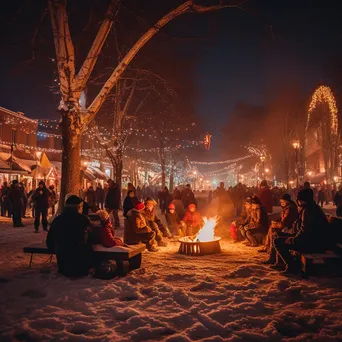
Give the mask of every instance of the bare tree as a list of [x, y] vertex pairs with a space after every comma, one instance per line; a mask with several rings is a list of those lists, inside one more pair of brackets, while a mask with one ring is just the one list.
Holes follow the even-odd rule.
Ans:
[[62, 118], [61, 127], [63, 138], [62, 175], [60, 204], [62, 204], [66, 194], [71, 192], [78, 193], [80, 184], [80, 149], [81, 135], [87, 128], [89, 123], [94, 119], [106, 98], [116, 84], [127, 67], [143, 46], [165, 26], [176, 17], [189, 12], [204, 13], [224, 8], [241, 6], [246, 0], [227, 4], [222, 0], [213, 1], [215, 5], [202, 5], [193, 0], [185, 1], [180, 5], [166, 14], [141, 36], [118, 64], [97, 95], [86, 109], [81, 110], [79, 103], [80, 98], [94, 69], [107, 37], [111, 30], [114, 19], [120, 7], [121, 0], [110, 0], [103, 20], [88, 54], [78, 72], [76, 72], [75, 61], [75, 51], [69, 28], [69, 21], [66, 8], [67, 0], [48, 0], [48, 4], [51, 21], [55, 47], [58, 73], [62, 98], [61, 103], [58, 109]]

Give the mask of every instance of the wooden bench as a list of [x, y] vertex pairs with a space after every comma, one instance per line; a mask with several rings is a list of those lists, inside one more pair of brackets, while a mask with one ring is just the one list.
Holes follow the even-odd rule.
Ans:
[[319, 273], [331, 273], [329, 272], [337, 273], [341, 272], [342, 258], [340, 255], [335, 254], [333, 250], [329, 250], [322, 253], [302, 253], [298, 251], [290, 251], [294, 256], [298, 258], [303, 275], [307, 277], [307, 276]]
[[[122, 246], [117, 246], [109, 248], [105, 247], [101, 245], [93, 245], [93, 249], [96, 257], [107, 260], [115, 260], [119, 268], [125, 269], [128, 272], [132, 270], [140, 268], [142, 259], [142, 253], [146, 248], [145, 244], [137, 244], [135, 245], [130, 245], [126, 247]], [[49, 250], [44, 244], [35, 244], [23, 248], [24, 253], [31, 254], [30, 259], [29, 266], [30, 268], [33, 262], [33, 258], [34, 254], [43, 254], [51, 256], [46, 262], [51, 262], [54, 254], [54, 251]]]

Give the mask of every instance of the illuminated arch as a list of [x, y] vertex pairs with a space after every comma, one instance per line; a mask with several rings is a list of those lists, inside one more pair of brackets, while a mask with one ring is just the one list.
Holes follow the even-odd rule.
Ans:
[[337, 114], [338, 112], [336, 103], [335, 98], [331, 89], [327, 86], [322, 85], [318, 87], [315, 91], [312, 96], [311, 102], [309, 106], [308, 117], [307, 115], [306, 133], [309, 127], [311, 115], [314, 110], [318, 104], [325, 103], [328, 105], [330, 114], [330, 123], [331, 131], [332, 135], [336, 137], [338, 134], [338, 118]]

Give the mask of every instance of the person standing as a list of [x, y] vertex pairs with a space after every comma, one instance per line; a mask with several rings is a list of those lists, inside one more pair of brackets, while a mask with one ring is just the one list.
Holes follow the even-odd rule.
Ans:
[[35, 233], [39, 232], [40, 219], [42, 224], [43, 228], [44, 231], [48, 231], [47, 230], [48, 223], [47, 218], [49, 203], [50, 192], [49, 191], [46, 187], [44, 182], [40, 180], [38, 187], [34, 193], [32, 197], [32, 199], [35, 204], [35, 222], [34, 220]]
[[273, 211], [273, 196], [271, 191], [268, 185], [266, 180], [262, 180], [260, 184], [260, 188], [257, 196], [260, 200], [262, 204], [266, 209], [267, 213], [272, 213]]
[[181, 195], [181, 199], [183, 203], [185, 209], [188, 209], [189, 204], [196, 204], [195, 197], [193, 192], [191, 189], [190, 184], [187, 184], [185, 188], [182, 190]]
[[98, 183], [97, 187], [95, 191], [96, 202], [98, 207], [103, 210], [104, 208], [104, 200], [105, 196], [104, 189], [102, 187], [101, 183]]
[[19, 185], [18, 180], [13, 180], [8, 194], [8, 198], [10, 207], [10, 211], [12, 216], [13, 223], [13, 227], [25, 227], [22, 223], [22, 216], [23, 200], [22, 196], [23, 196], [22, 192], [19, 188]]
[[96, 212], [96, 199], [95, 192], [93, 186], [90, 186], [86, 192], [85, 195], [85, 200], [88, 204], [92, 212]]
[[3, 185], [1, 192], [1, 216], [6, 216], [6, 212], [8, 216], [9, 218], [10, 216], [9, 204], [8, 197], [8, 193], [10, 189], [7, 182], [4, 182]]
[[318, 204], [322, 207], [323, 207], [325, 198], [325, 193], [323, 188], [321, 186], [318, 191]]
[[111, 218], [114, 229], [119, 229], [120, 227], [120, 222], [118, 214], [120, 207], [120, 190], [116, 183], [112, 181], [109, 186], [108, 192], [105, 201], [105, 207], [112, 217]]
[[28, 199], [27, 196], [27, 192], [25, 186], [23, 182], [20, 182], [19, 184], [19, 188], [22, 192], [23, 207], [22, 208], [22, 218], [26, 218], [26, 212]]
[[49, 200], [49, 207], [51, 207], [52, 211], [52, 216], [55, 215], [55, 206], [57, 202], [57, 197], [56, 193], [54, 189], [54, 185], [50, 185], [49, 188], [50, 193]]

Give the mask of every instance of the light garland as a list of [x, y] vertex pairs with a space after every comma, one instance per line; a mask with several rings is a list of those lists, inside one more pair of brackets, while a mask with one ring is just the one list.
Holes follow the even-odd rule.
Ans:
[[312, 97], [311, 103], [310, 103], [308, 112], [306, 128], [306, 132], [308, 131], [311, 115], [313, 111], [314, 111], [318, 104], [324, 103], [328, 104], [330, 113], [330, 122], [331, 128], [333, 135], [338, 136], [338, 119], [337, 114], [338, 112], [336, 102], [332, 90], [327, 86], [319, 86], [315, 91]]
[[210, 165], [227, 164], [235, 163], [237, 162], [251, 158], [251, 155], [248, 155], [234, 159], [227, 160], [221, 161], [210, 162], [192, 161], [189, 163], [196, 165]]

